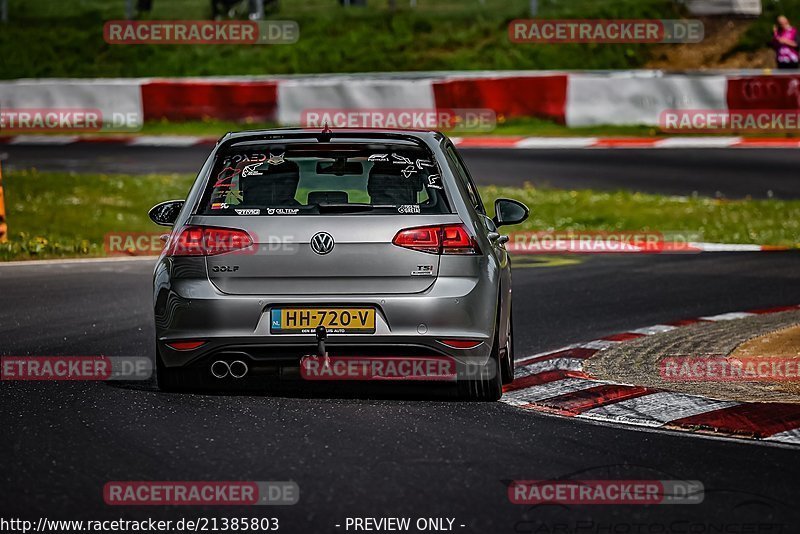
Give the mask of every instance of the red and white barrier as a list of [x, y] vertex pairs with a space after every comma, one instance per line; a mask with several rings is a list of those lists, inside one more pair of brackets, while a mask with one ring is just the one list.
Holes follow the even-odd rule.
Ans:
[[540, 117], [571, 126], [604, 125], [658, 125], [661, 113], [668, 110], [692, 110], [761, 109], [800, 110], [800, 75], [701, 74], [668, 74], [658, 71], [641, 71], [576, 73], [523, 71], [509, 72], [382, 74], [279, 77], [158, 79], [26, 80], [0, 82], [0, 109], [51, 108], [100, 109], [109, 126], [113, 118], [133, 113], [145, 120], [194, 120], [207, 118], [238, 121], [275, 121], [283, 125], [298, 125], [305, 110], [316, 109], [431, 109], [491, 109], [501, 118]]
[[705, 109], [716, 110], [725, 109], [727, 80], [725, 76], [662, 75], [649, 71], [593, 74], [570, 74], [566, 108], [566, 125], [573, 126], [613, 125], [659, 125], [659, 115], [665, 110], [680, 109]]

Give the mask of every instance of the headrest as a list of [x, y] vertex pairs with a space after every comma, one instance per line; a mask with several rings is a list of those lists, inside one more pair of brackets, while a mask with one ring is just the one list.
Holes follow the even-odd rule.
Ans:
[[346, 204], [350, 201], [347, 192], [343, 191], [314, 191], [308, 193], [308, 205], [321, 204]]

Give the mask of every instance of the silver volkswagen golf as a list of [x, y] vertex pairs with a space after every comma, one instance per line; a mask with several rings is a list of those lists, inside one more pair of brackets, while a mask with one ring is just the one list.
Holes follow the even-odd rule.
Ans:
[[521, 223], [528, 217], [528, 208], [515, 200], [497, 199], [494, 218], [487, 215], [471, 176], [452, 142], [440, 132], [413, 131], [276, 129], [228, 134], [218, 141], [185, 200], [162, 202], [149, 212], [154, 223], [173, 227], [154, 271], [157, 382], [164, 391], [267, 383], [271, 380], [350, 379], [453, 380], [463, 398], [496, 401], [513, 378], [511, 264], [499, 226]]

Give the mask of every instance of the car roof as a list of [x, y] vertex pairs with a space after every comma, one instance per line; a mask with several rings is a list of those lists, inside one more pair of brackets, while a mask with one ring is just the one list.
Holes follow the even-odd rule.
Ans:
[[341, 128], [322, 130], [318, 128], [294, 127], [229, 132], [219, 140], [221, 141], [234, 141], [268, 139], [317, 138], [321, 141], [326, 135], [332, 138], [341, 137], [352, 139], [362, 138], [366, 140], [379, 139], [387, 140], [409, 138], [437, 142], [446, 136], [440, 132], [432, 130], [351, 128]]

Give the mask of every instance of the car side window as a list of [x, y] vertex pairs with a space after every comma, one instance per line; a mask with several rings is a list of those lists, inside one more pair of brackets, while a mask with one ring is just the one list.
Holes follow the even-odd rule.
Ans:
[[478, 213], [485, 215], [485, 211], [479, 194], [466, 167], [452, 144], [448, 143], [445, 149], [445, 151], [451, 166], [455, 171], [456, 176], [462, 181], [468, 193], [471, 203]]

